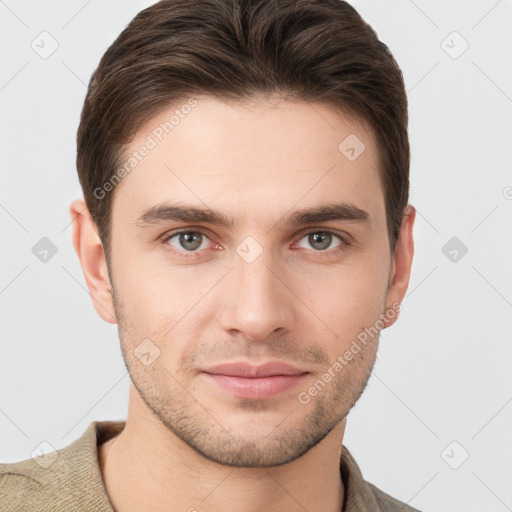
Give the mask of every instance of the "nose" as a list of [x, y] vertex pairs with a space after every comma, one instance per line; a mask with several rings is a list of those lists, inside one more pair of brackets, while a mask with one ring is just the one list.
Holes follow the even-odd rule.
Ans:
[[223, 298], [219, 312], [219, 317], [222, 329], [231, 334], [243, 334], [252, 341], [263, 341], [273, 334], [282, 334], [290, 330], [296, 322], [296, 317], [294, 309], [294, 296], [282, 281], [286, 281], [279, 263], [275, 261], [270, 251], [264, 251], [255, 261], [249, 262], [235, 254], [233, 261], [233, 267], [221, 291]]

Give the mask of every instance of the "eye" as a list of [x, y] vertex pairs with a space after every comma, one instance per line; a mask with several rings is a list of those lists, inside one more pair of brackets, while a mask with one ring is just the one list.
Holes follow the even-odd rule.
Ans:
[[196, 252], [207, 247], [207, 241], [209, 241], [208, 237], [203, 233], [199, 231], [180, 231], [167, 236], [163, 241], [177, 250], [183, 252]]
[[[306, 243], [316, 251], [325, 252], [326, 249], [330, 249], [337, 248], [344, 244], [343, 238], [339, 235], [335, 233], [326, 231], [319, 231], [317, 232], [312, 232], [308, 234], [302, 238], [298, 245], [300, 247], [306, 248], [310, 248], [303, 245], [302, 244], [305, 239]], [[337, 238], [338, 242], [336, 245], [332, 245], [336, 240]]]

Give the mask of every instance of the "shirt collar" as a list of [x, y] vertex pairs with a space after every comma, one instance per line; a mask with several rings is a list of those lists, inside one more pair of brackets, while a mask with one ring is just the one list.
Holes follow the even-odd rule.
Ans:
[[[114, 512], [105, 488], [99, 465], [98, 454], [98, 446], [121, 432], [125, 425], [125, 421], [93, 421], [79, 438], [70, 445], [58, 452], [65, 452], [65, 460], [61, 460], [63, 471], [66, 466], [70, 471], [75, 472], [81, 469], [86, 471], [88, 478], [80, 478], [78, 482], [70, 475], [72, 480], [85, 488], [79, 490], [82, 508], [86, 510], [100, 510], [104, 512]], [[381, 509], [369, 484], [364, 479], [359, 467], [348, 449], [343, 444], [340, 462], [340, 475], [344, 488], [344, 500], [341, 512], [375, 512]], [[66, 464], [66, 460], [80, 460], [83, 462], [77, 467]]]

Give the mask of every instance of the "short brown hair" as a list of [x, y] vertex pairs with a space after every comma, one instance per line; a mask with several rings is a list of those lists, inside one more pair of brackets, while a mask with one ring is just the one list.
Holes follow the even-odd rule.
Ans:
[[90, 81], [82, 112], [77, 135], [77, 169], [85, 200], [102, 242], [108, 265], [111, 246], [111, 215], [113, 192], [97, 194], [121, 165], [124, 150], [139, 129], [160, 111], [179, 99], [191, 95], [208, 95], [222, 99], [245, 100], [263, 94], [276, 94], [284, 98], [322, 103], [356, 115], [367, 121], [375, 133], [380, 159], [379, 173], [386, 203], [386, 219], [390, 250], [394, 253], [405, 209], [408, 203], [410, 154], [407, 127], [407, 100], [402, 73], [387, 46], [378, 40], [376, 33], [348, 3], [337, 0], [164, 0], [140, 12], [128, 25], [104, 54]]

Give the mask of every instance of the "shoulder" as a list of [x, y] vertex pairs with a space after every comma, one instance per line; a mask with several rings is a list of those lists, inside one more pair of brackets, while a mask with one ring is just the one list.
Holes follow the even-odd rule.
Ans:
[[41, 512], [70, 512], [80, 510], [113, 512], [105, 490], [99, 466], [97, 445], [123, 428], [124, 422], [99, 422], [95, 421], [90, 424], [82, 435], [72, 443], [60, 449], [35, 457], [17, 462], [0, 464], [0, 512], [16, 512], [20, 511]]
[[0, 464], [0, 501], [2, 504], [2, 512], [10, 512], [26, 510], [37, 511], [47, 510], [46, 505], [54, 501], [55, 495], [55, 486], [56, 480], [51, 477], [55, 475], [55, 471], [50, 468], [45, 469], [37, 464], [34, 459], [28, 459], [19, 462], [11, 463], [4, 463]]
[[371, 483], [366, 481], [366, 484], [373, 494], [374, 497], [379, 506], [379, 511], [386, 512], [421, 512], [417, 509], [412, 507], [405, 503], [394, 498], [388, 494], [384, 492]]
[[345, 505], [344, 512], [370, 512], [421, 512], [416, 509], [384, 492], [373, 484], [365, 480], [361, 471], [354, 458], [345, 445], [343, 444], [340, 470], [345, 489]]

